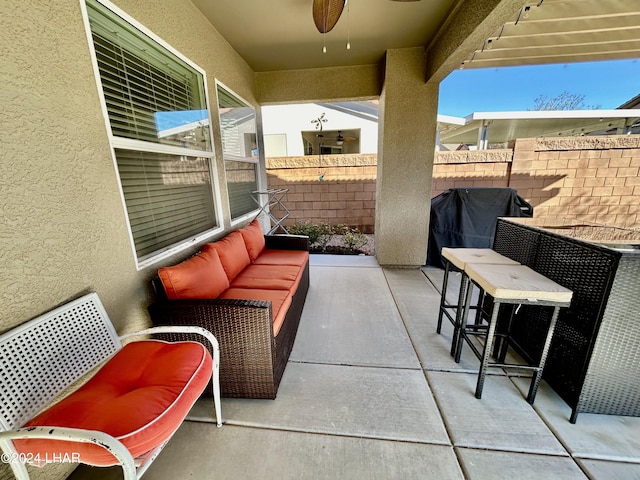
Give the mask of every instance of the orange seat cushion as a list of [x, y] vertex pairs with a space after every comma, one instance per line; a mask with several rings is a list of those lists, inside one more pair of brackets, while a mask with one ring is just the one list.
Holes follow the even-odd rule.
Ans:
[[[212, 359], [208, 351], [202, 344], [195, 342], [182, 342], [170, 343], [154, 340], [146, 340], [127, 344], [119, 351], [81, 388], [29, 421], [25, 426], [54, 426], [96, 430], [107, 433], [122, 442], [135, 458], [148, 452], [166, 441], [179, 426], [210, 380], [212, 372]], [[35, 455], [39, 453], [41, 458], [59, 458], [62, 452], [68, 452], [69, 457], [76, 458], [72, 453], [79, 453], [81, 462], [93, 465], [104, 466], [119, 464], [105, 448], [86, 443], [39, 440], [20, 440], [15, 442], [18, 451]]]
[[254, 262], [265, 248], [265, 238], [259, 223], [257, 219], [254, 219], [249, 225], [239, 230], [243, 238], [251, 261]]
[[216, 250], [209, 250], [201, 253], [175, 266], [160, 268], [158, 274], [167, 296], [170, 300], [183, 299], [197, 299], [216, 298], [229, 287], [229, 281]]
[[252, 264], [242, 235], [237, 229], [222, 239], [215, 242], [206, 244], [202, 246], [202, 251], [216, 250], [219, 256], [223, 268], [230, 283], [245, 267]]
[[231, 287], [220, 296], [220, 298], [270, 301], [272, 304], [272, 311], [273, 335], [277, 336], [284, 321], [287, 312], [292, 302], [292, 296], [289, 291], [285, 290], [251, 289], [253, 288], [235, 288]]
[[296, 265], [300, 267], [305, 266], [308, 261], [309, 257], [308, 251], [302, 250], [289, 250], [265, 249], [254, 263], [257, 264], [282, 265]]
[[248, 267], [241, 273], [237, 276], [231, 284], [231, 288], [252, 288], [263, 289], [290, 290], [292, 294], [296, 291], [301, 278], [301, 271], [300, 267], [291, 265], [257, 265], [255, 264]]

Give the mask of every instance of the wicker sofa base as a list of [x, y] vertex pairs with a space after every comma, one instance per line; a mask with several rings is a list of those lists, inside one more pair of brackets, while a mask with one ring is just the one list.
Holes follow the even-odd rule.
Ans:
[[[154, 325], [193, 325], [205, 328], [214, 334], [220, 344], [220, 384], [222, 396], [229, 398], [275, 399], [277, 391], [295, 340], [309, 285], [309, 262], [304, 268], [300, 283], [294, 295], [284, 321], [277, 336], [273, 335], [271, 303], [266, 301], [223, 299], [193, 300], [168, 300], [161, 298], [148, 307]], [[267, 236], [267, 248], [277, 248], [282, 246], [279, 239], [271, 240]], [[188, 336], [180, 335], [170, 340], [186, 340]]]

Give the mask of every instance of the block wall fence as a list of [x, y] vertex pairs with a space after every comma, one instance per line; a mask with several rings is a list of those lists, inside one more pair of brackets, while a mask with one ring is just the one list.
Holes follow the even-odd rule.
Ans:
[[[603, 224], [623, 228], [640, 229], [640, 136], [603, 136], [599, 137], [562, 137], [519, 139], [512, 142], [506, 150], [437, 152], [433, 172], [432, 198], [453, 187], [512, 187], [534, 207], [534, 216], [540, 224], [565, 225], [585, 223]], [[326, 222], [332, 224], [348, 224], [366, 233], [374, 232], [376, 175], [376, 155], [337, 155], [322, 156], [266, 158], [269, 188], [289, 188], [285, 203], [292, 213], [285, 224], [292, 224], [298, 221]], [[427, 208], [416, 204], [415, 208]]]
[[[347, 154], [343, 155], [305, 156], [301, 157], [274, 157], [266, 159], [268, 188], [288, 188], [289, 190], [283, 201], [292, 214], [284, 223], [288, 225], [303, 221], [324, 222], [334, 225], [343, 224], [358, 228], [362, 233], [374, 233], [377, 162], [377, 154]], [[274, 210], [274, 215], [280, 216], [281, 212]]]

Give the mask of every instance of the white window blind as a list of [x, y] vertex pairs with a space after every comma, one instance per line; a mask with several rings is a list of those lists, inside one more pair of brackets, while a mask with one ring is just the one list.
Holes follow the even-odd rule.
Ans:
[[229, 200], [232, 219], [238, 218], [258, 209], [258, 205], [253, 199], [252, 192], [258, 191], [258, 180], [257, 169], [258, 153], [256, 133], [255, 110], [233, 93], [218, 84], [217, 88], [218, 102], [225, 167]]
[[208, 159], [200, 157], [177, 157], [172, 155], [116, 149], [116, 156], [123, 192], [125, 198], [132, 234], [135, 240], [136, 253], [140, 259], [158, 250], [199, 234], [216, 226], [216, 216], [214, 211]]
[[217, 222], [212, 185], [210, 160], [213, 156], [203, 74], [136, 27], [95, 0], [87, 0], [88, 13], [95, 53], [109, 122], [120, 181], [128, 215], [129, 225], [138, 261], [145, 260], [216, 227]]
[[258, 190], [256, 171], [257, 164], [238, 161], [229, 161], [225, 163], [228, 191], [231, 213], [231, 218], [237, 218], [257, 209], [258, 205], [254, 199], [252, 193]]

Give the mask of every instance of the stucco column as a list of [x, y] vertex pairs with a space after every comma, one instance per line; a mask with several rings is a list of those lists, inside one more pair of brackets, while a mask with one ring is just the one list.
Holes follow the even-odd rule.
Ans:
[[381, 265], [409, 267], [416, 267], [426, 264], [432, 173], [434, 160], [437, 122], [438, 84], [425, 84], [425, 55], [423, 47], [387, 50], [384, 81], [379, 108], [379, 135], [376, 200], [376, 256]]

